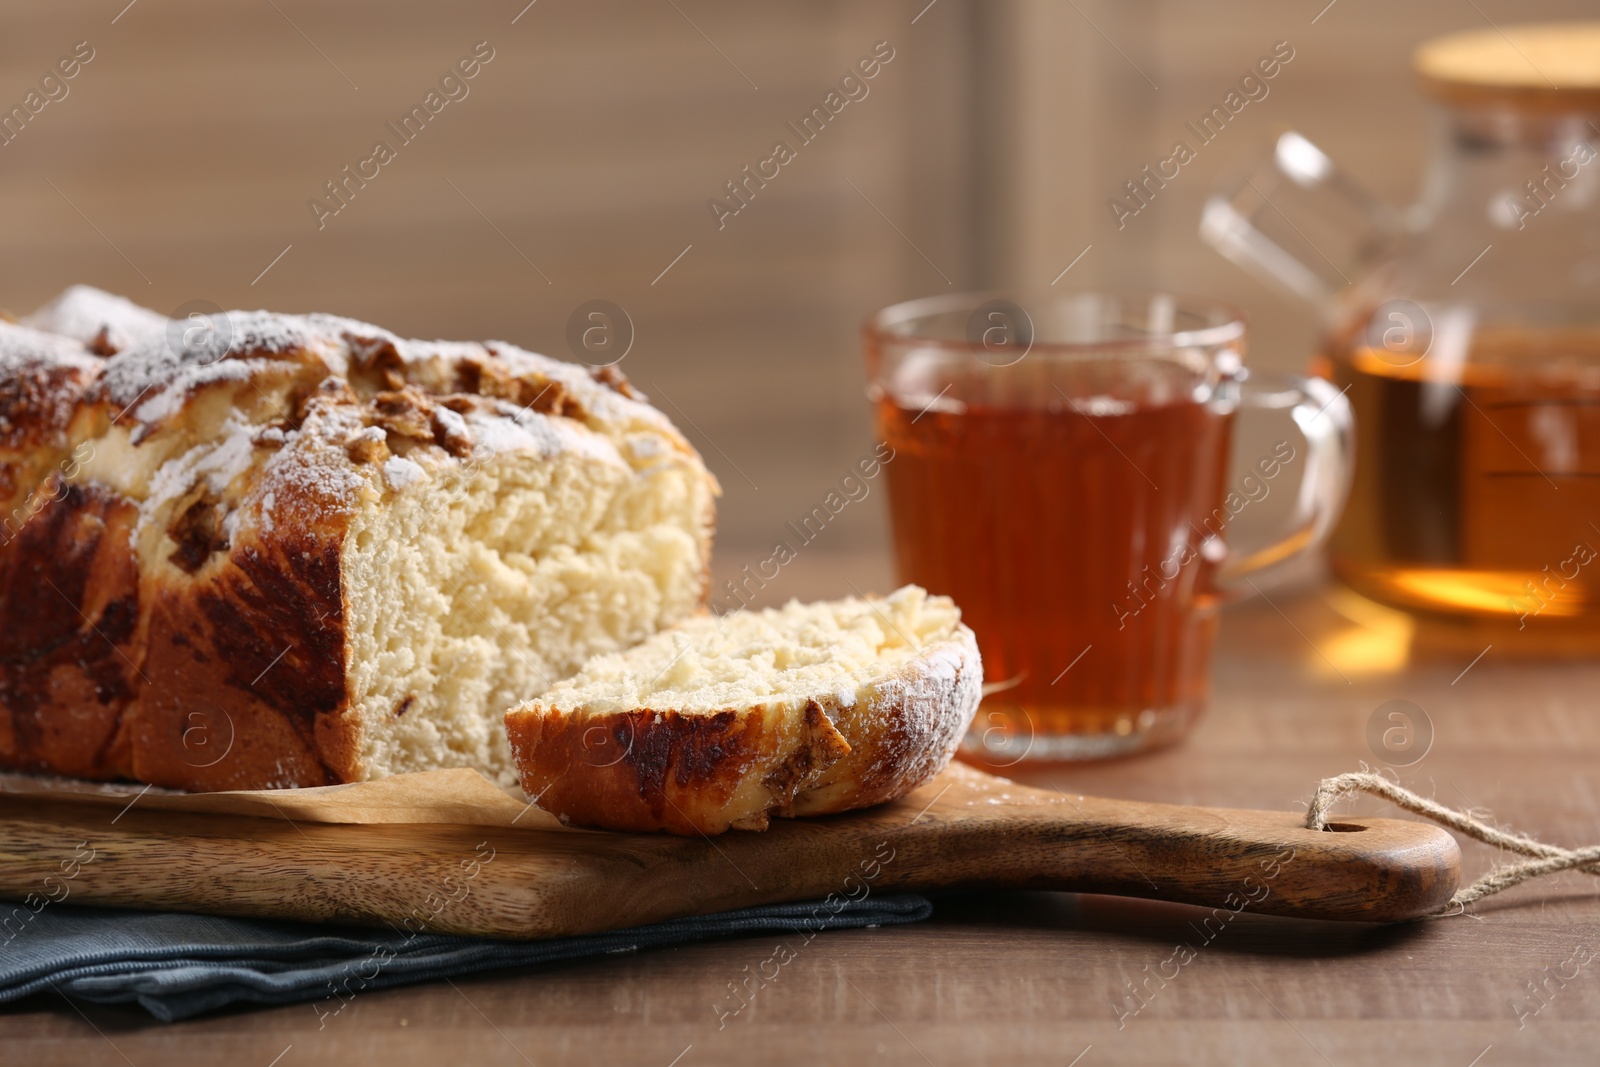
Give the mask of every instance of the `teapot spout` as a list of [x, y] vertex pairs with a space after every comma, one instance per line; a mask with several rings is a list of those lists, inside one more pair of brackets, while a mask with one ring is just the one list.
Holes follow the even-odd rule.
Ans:
[[1222, 255], [1259, 277], [1326, 311], [1336, 295], [1394, 252], [1406, 233], [1399, 212], [1349, 178], [1324, 151], [1293, 130], [1278, 135], [1267, 158], [1237, 181], [1219, 188], [1207, 201], [1201, 217], [1200, 237]]

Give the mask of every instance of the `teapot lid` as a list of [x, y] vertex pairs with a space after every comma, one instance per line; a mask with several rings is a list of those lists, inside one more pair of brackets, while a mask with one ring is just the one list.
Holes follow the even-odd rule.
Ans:
[[1543, 112], [1600, 112], [1600, 21], [1517, 25], [1458, 33], [1424, 42], [1413, 54], [1413, 65], [1425, 93], [1445, 103], [1464, 107], [1510, 106], [1516, 109]]

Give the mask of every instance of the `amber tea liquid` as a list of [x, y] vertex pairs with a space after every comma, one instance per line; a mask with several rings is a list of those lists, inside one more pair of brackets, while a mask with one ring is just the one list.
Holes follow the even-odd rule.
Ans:
[[1600, 333], [1553, 330], [1547, 333], [1479, 333], [1466, 360], [1447, 367], [1433, 354], [1413, 363], [1363, 346], [1333, 353], [1321, 369], [1347, 392], [1357, 417], [1357, 470], [1345, 513], [1331, 543], [1334, 572], [1351, 587], [1377, 600], [1439, 619], [1502, 631], [1505, 643], [1518, 642], [1529, 651], [1600, 642]]
[[979, 639], [987, 683], [1010, 686], [986, 698], [967, 744], [968, 755], [1002, 766], [1025, 757], [1084, 758], [1149, 747], [1179, 737], [1205, 705], [1217, 599], [1211, 583], [1218, 546], [1205, 543], [1219, 532], [1232, 417], [1228, 408], [1195, 400], [1192, 370], [1146, 363], [1135, 376], [1113, 361], [1083, 361], [1059, 368], [1027, 360], [1013, 368], [923, 374], [916, 388], [878, 398], [877, 432], [895, 451], [886, 469], [900, 579], [954, 598]]

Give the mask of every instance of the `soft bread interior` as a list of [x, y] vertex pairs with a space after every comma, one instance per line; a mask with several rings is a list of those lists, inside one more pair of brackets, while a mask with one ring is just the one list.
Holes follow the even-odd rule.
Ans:
[[959, 611], [949, 599], [908, 584], [887, 597], [806, 604], [792, 602], [780, 608], [697, 617], [625, 651], [593, 658], [574, 676], [548, 689], [528, 710], [543, 708], [581, 715], [636, 709], [671, 709], [681, 714], [708, 714], [762, 704], [783, 704], [799, 710], [810, 700], [832, 697], [847, 706], [866, 696], [861, 691], [878, 678], [913, 660], [928, 646], [951, 637], [959, 627]]
[[515, 774], [502, 720], [502, 709], [570, 674], [592, 655], [627, 647], [695, 609], [700, 595], [699, 549], [693, 533], [701, 506], [688, 469], [670, 467], [638, 480], [623, 462], [575, 449], [549, 456], [509, 452], [477, 467], [411, 471], [385, 506], [365, 509], [355, 517], [346, 547], [345, 575], [350, 624], [351, 706], [364, 724], [362, 762], [369, 777], [444, 766], [475, 765], [509, 782]]

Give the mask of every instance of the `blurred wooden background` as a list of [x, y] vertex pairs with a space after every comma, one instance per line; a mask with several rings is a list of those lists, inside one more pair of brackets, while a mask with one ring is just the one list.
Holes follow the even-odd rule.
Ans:
[[[1286, 125], [1302, 129], [1379, 193], [1404, 203], [1414, 194], [1424, 149], [1425, 108], [1411, 89], [1407, 55], [1419, 40], [1456, 29], [1593, 14], [1580, 0], [1411, 0], [1215, 0], [1202, 5], [1171, 0], [947, 0], [873, 3], [705, 0], [472, 0], [455, 3], [277, 0], [55, 0], [49, 4], [0, 4], [0, 104], [11, 109], [81, 40], [96, 57], [0, 151], [0, 306], [24, 312], [75, 280], [110, 288], [167, 313], [187, 302], [347, 313], [417, 336], [502, 338], [565, 357], [568, 316], [586, 300], [608, 299], [628, 310], [637, 339], [621, 367], [686, 428], [723, 480], [719, 572], [756, 560], [871, 447], [856, 329], [881, 304], [943, 290], [994, 285], [1045, 286], [1087, 246], [1089, 250], [1057, 287], [1165, 287], [1224, 297], [1245, 306], [1256, 326], [1255, 363], [1300, 368], [1314, 345], [1316, 318], [1221, 260], [1195, 238], [1200, 206], [1211, 185]], [[1282, 39], [1296, 57], [1227, 130], [1119, 232], [1105, 203]], [[860, 559], [827, 572], [885, 582], [881, 486], [806, 550]], [[801, 147], [788, 129], [882, 40], [895, 56], [814, 142]], [[409, 145], [387, 131], [481, 40], [495, 56]], [[782, 138], [799, 154], [720, 231], [706, 202]], [[307, 202], [382, 137], [399, 151], [320, 231]], [[806, 588], [805, 552], [772, 593], [849, 591]]]

